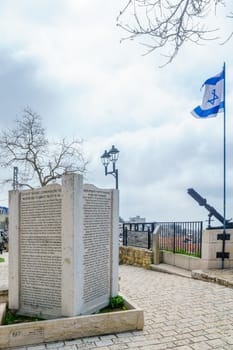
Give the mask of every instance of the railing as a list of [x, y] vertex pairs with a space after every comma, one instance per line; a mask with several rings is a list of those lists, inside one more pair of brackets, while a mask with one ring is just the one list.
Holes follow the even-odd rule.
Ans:
[[161, 227], [160, 236], [160, 250], [165, 250], [170, 251], [174, 253], [186, 254], [191, 255], [197, 257], [201, 257], [202, 239], [202, 222], [198, 221], [193, 222], [160, 222]]
[[156, 225], [156, 223], [127, 223], [123, 224], [123, 245], [126, 246], [132, 246], [150, 249], [152, 248], [152, 234]]
[[128, 245], [137, 247], [141, 247], [149, 249], [153, 248], [152, 247], [152, 234], [157, 224], [161, 225], [160, 238], [160, 250], [165, 250], [170, 251], [174, 253], [186, 254], [197, 257], [201, 257], [202, 233], [202, 222], [198, 221], [193, 222], [164, 222], [142, 223], [127, 223], [123, 224], [123, 245], [127, 246]]

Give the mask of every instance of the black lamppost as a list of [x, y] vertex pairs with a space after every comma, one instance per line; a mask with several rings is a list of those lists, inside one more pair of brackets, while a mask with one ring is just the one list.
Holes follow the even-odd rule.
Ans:
[[[104, 165], [105, 169], [105, 175], [106, 175], [110, 174], [114, 176], [116, 181], [116, 189], [118, 189], [118, 169], [116, 169], [116, 163], [118, 159], [119, 155], [119, 151], [113, 144], [112, 147], [109, 151], [105, 150], [104, 154], [101, 157], [102, 164]], [[107, 169], [110, 162], [112, 162], [112, 171], [108, 171]]]

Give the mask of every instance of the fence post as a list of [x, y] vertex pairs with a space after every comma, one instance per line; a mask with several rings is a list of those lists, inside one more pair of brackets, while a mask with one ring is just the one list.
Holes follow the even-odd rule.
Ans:
[[202, 258], [202, 236], [203, 228], [203, 224], [201, 221], [201, 227], [199, 233], [200, 231], [199, 244], [199, 248], [200, 254], [199, 252], [200, 256], [198, 257]]
[[154, 229], [152, 233], [152, 244], [153, 260], [153, 264], [158, 265], [160, 262], [160, 235], [162, 227], [159, 225], [155, 226], [154, 225]]
[[150, 249], [151, 247], [151, 233], [149, 227], [148, 230], [148, 247], [146, 248]]
[[127, 232], [128, 230], [126, 226], [123, 226], [123, 246], [127, 246]]
[[175, 239], [176, 241], [176, 235], [175, 228], [176, 226], [174, 221], [173, 226], [173, 253], [175, 253], [176, 248], [176, 244]]

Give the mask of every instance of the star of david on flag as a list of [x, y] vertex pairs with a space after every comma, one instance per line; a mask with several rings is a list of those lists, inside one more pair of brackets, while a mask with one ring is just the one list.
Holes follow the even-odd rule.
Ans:
[[191, 111], [191, 113], [194, 117], [199, 118], [205, 119], [206, 118], [216, 117], [218, 113], [219, 112], [223, 112], [224, 110], [224, 80], [225, 78], [224, 69], [221, 73], [215, 76], [208, 79], [203, 83], [202, 87], [205, 86], [204, 97], [203, 95], [202, 105], [197, 107]]

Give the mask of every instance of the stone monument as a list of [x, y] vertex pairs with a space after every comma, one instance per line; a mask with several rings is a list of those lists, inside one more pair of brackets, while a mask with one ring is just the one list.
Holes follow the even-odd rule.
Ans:
[[110, 296], [116, 296], [118, 292], [118, 222], [119, 214], [117, 190], [101, 189], [89, 184], [83, 184], [83, 176], [75, 174], [62, 177], [62, 185], [56, 184], [33, 190], [10, 191], [9, 200], [9, 308], [16, 310], [21, 314], [41, 316], [43, 318], [53, 318], [94, 313], [108, 304]]

